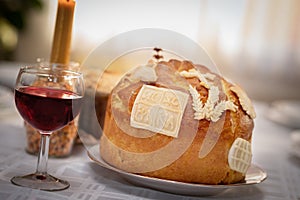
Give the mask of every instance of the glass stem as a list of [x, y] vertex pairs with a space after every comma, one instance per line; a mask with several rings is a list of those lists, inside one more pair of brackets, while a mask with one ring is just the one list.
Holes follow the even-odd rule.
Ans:
[[38, 157], [37, 166], [36, 174], [42, 175], [46, 175], [47, 173], [47, 164], [48, 160], [49, 146], [49, 142], [51, 133], [44, 132], [40, 132], [41, 136], [40, 144], [40, 148]]

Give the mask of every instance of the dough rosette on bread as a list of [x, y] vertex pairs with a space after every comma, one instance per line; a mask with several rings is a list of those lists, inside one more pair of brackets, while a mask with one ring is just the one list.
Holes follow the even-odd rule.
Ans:
[[139, 66], [126, 74], [114, 88], [109, 96], [106, 111], [103, 133], [100, 140], [100, 152], [103, 159], [115, 167], [125, 171], [151, 177], [191, 183], [216, 184], [229, 184], [243, 181], [247, 170], [251, 164], [251, 138], [254, 125], [253, 120], [255, 113], [251, 102], [245, 93], [240, 87], [229, 82], [219, 75], [212, 72], [204, 66], [195, 64], [189, 61], [170, 60]]

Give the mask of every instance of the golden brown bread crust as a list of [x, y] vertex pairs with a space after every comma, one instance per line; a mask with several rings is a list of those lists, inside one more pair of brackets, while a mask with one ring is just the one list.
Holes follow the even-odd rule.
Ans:
[[[238, 108], [236, 112], [227, 110], [222, 114], [221, 119], [216, 122], [212, 122], [205, 119], [199, 121], [194, 119], [192, 104], [192, 99], [189, 98], [182, 122], [181, 127], [186, 132], [180, 132], [182, 138], [192, 138], [192, 142], [178, 159], [168, 165], [156, 170], [151, 171], [139, 172], [138, 169], [145, 168], [151, 166], [151, 157], [140, 158], [126, 153], [150, 153], [163, 148], [173, 142], [174, 138], [160, 134], [152, 134], [145, 130], [126, 127], [120, 127], [120, 124], [129, 126], [131, 110], [135, 99], [140, 89], [144, 83], [140, 82], [133, 83], [129, 81], [124, 88], [124, 82], [128, 81], [126, 78], [117, 85], [112, 93], [116, 94], [121, 102], [121, 105], [129, 104], [128, 109], [121, 109], [112, 102], [113, 95], [110, 95], [107, 106], [103, 132], [100, 142], [100, 149], [101, 155], [104, 160], [117, 168], [147, 176], [192, 183], [217, 184], [228, 184], [243, 181], [244, 175], [229, 168], [228, 161], [228, 153], [231, 146], [235, 139], [239, 137], [251, 142], [252, 132], [254, 125], [253, 121], [245, 112], [241, 107], [238, 97], [229, 88], [233, 85], [218, 75], [214, 74], [218, 78], [214, 83], [221, 89], [220, 97], [226, 100], [232, 101]], [[184, 86], [180, 87], [182, 80], [174, 80], [174, 71], [178, 72], [196, 67], [203, 73], [210, 72], [207, 68], [199, 65], [195, 65], [187, 60], [182, 62], [175, 60], [171, 60], [168, 62], [160, 62], [156, 68], [158, 79], [154, 85], [157, 87], [167, 87], [171, 89], [184, 90]], [[221, 133], [215, 135], [217, 141], [212, 150], [203, 158], [199, 158], [199, 152], [209, 128], [212, 133]], [[201, 101], [206, 102], [208, 95], [208, 90], [202, 86], [197, 78], [185, 78], [186, 81], [197, 89], [201, 96]], [[153, 156], [152, 160], [153, 162], [163, 163], [167, 155], [162, 156], [158, 153]], [[124, 132], [127, 128], [134, 131], [133, 135], [141, 133], [150, 134], [149, 137], [141, 138]], [[193, 127], [196, 127], [196, 132], [194, 137], [190, 135]], [[116, 122], [116, 116], [122, 117], [122, 122]], [[174, 151], [181, 150], [175, 148]]]

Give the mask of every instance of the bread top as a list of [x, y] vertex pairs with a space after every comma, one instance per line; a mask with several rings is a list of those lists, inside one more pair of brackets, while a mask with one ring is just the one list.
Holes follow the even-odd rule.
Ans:
[[255, 119], [256, 115], [252, 103], [244, 91], [237, 85], [229, 82], [219, 75], [210, 71], [207, 67], [200, 65], [195, 65], [189, 61], [180, 61], [173, 59], [167, 62], [162, 61], [156, 64], [141, 66], [125, 75], [117, 85], [113, 91], [113, 96], [114, 108], [117, 108], [121, 110], [126, 108], [131, 113], [134, 103], [139, 92], [143, 86], [148, 85], [160, 88], [165, 88], [174, 92], [178, 99], [177, 91], [187, 94], [191, 97], [188, 101], [192, 106], [194, 111], [193, 118], [197, 120], [205, 120], [215, 122], [219, 120], [224, 112], [228, 110], [235, 112], [240, 109], [244, 111], [251, 119]]
[[[168, 60], [168, 62], [164, 61], [139, 67], [125, 75], [112, 91], [110, 98], [109, 108], [118, 129], [121, 129], [115, 134], [109, 133], [105, 134], [109, 139], [113, 143], [129, 157], [136, 161], [140, 159], [145, 160], [156, 155], [167, 159], [155, 161], [147, 166], [147, 170], [144, 166], [139, 169], [129, 169], [133, 172], [144, 172], [156, 170], [168, 165], [179, 158], [190, 146], [195, 138], [201, 138], [202, 145], [199, 151], [199, 158], [205, 158], [213, 149], [217, 142], [222, 132], [230, 132], [234, 137], [230, 139], [229, 148], [235, 138], [242, 138], [250, 142], [253, 128], [253, 120], [255, 113], [250, 100], [241, 88], [227, 81], [219, 75], [212, 72], [204, 66], [194, 64], [189, 61]], [[140, 92], [145, 86], [149, 86], [157, 88], [163, 88], [169, 91], [180, 92], [188, 96], [187, 101], [182, 114], [180, 124], [174, 124], [179, 126], [177, 137], [164, 134], [163, 132], [153, 131], [146, 126], [134, 127], [131, 122], [134, 109]], [[141, 157], [135, 153], [144, 153]]]

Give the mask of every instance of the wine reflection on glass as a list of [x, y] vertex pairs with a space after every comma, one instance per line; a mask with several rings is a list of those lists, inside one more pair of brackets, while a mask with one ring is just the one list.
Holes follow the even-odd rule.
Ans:
[[25, 176], [16, 176], [11, 179], [11, 182], [17, 185], [37, 189], [51, 191], [67, 189], [70, 185], [67, 181], [59, 179], [48, 174], [47, 171], [47, 166], [50, 135], [55, 131], [64, 127], [70, 122], [79, 114], [84, 94], [84, 89], [83, 76], [81, 73], [69, 70], [64, 65], [52, 63], [43, 64], [44, 65], [38, 64], [35, 66], [26, 66], [21, 68], [16, 81], [15, 92], [15, 103], [18, 111], [25, 121], [33, 127], [38, 130], [41, 135], [41, 139], [36, 172]]

